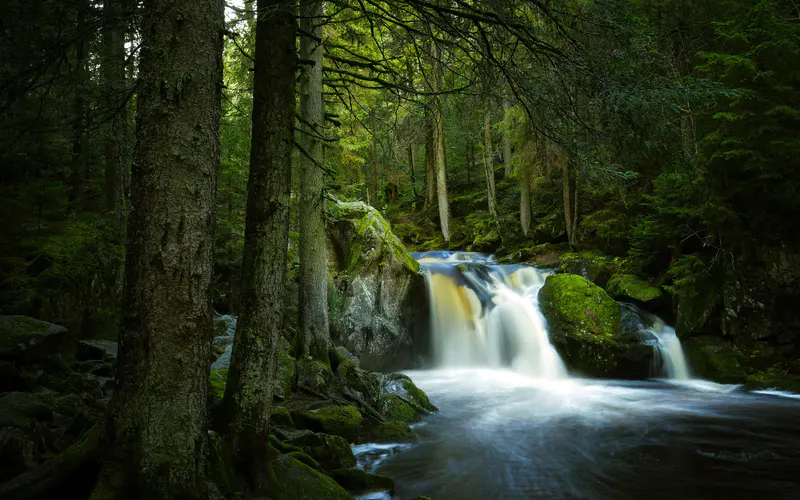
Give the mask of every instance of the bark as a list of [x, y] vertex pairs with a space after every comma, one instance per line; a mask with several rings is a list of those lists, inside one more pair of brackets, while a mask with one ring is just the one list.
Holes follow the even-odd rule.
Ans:
[[530, 189], [530, 166], [527, 161], [523, 161], [520, 165], [519, 170], [520, 200], [520, 219], [522, 231], [524, 236], [528, 236], [530, 229], [532, 215], [531, 212]]
[[374, 109], [370, 115], [370, 126], [372, 135], [371, 150], [371, 159], [367, 193], [368, 197], [368, 204], [372, 206], [377, 206], [378, 198], [378, 187], [377, 164], [377, 145]]
[[260, 3], [257, 15], [252, 135], [244, 250], [242, 268], [241, 303], [229, 374], [221, 414], [221, 430], [228, 435], [234, 447], [237, 464], [255, 492], [263, 491], [267, 480], [267, 459], [270, 413], [277, 341], [281, 330], [287, 258], [291, 177], [295, 111], [294, 83], [297, 58], [295, 50], [296, 24], [292, 5], [282, 0]]
[[410, 143], [408, 150], [408, 154], [410, 173], [411, 184], [413, 200], [417, 201], [418, 195], [416, 187], [415, 157], [415, 152], [416, 148], [414, 143]]
[[496, 200], [495, 178], [494, 174], [493, 155], [493, 149], [491, 133], [491, 124], [490, 109], [488, 105], [484, 115], [484, 166], [487, 189], [487, 193], [488, 209], [490, 214], [497, 223], [498, 217], [498, 212]]
[[435, 133], [435, 128], [433, 120], [433, 114], [427, 105], [424, 112], [426, 144], [425, 142], [426, 162], [425, 195], [425, 208], [433, 205], [436, 195], [435, 153], [436, 144], [434, 139]]
[[504, 120], [504, 125], [502, 135], [502, 144], [504, 168], [504, 178], [509, 179], [512, 172], [512, 160], [511, 131], [510, 127], [511, 121], [511, 105], [509, 92], [507, 90], [503, 100]]
[[301, 190], [300, 199], [303, 210], [299, 211], [299, 250], [300, 266], [299, 307], [298, 358], [309, 356], [327, 362], [330, 339], [328, 315], [326, 241], [324, 218], [324, 173], [321, 167], [323, 160], [323, 142], [320, 138], [324, 131], [322, 68], [323, 46], [319, 41], [322, 37], [322, 1], [301, 2], [300, 21], [301, 33], [309, 33], [315, 36], [302, 36], [300, 42], [300, 59], [314, 62], [303, 66], [300, 78], [300, 112], [306, 125], [301, 125], [300, 142], [313, 160], [302, 156], [301, 161]]
[[80, 208], [83, 205], [87, 191], [87, 168], [88, 142], [86, 134], [87, 125], [87, 109], [85, 96], [88, 79], [87, 61], [88, 57], [87, 23], [89, 5], [87, 0], [79, 0], [77, 4], [76, 17], [76, 30], [78, 34], [78, 38], [75, 48], [75, 68], [73, 89], [72, 151], [69, 200]]
[[563, 206], [565, 225], [569, 244], [573, 245], [575, 241], [575, 237], [573, 211], [574, 210], [572, 198], [571, 181], [571, 173], [569, 165], [569, 160], [565, 153], [561, 148], [557, 146], [556, 151], [557, 164], [560, 165], [562, 173], [562, 190]]
[[[442, 101], [443, 97], [439, 95], [434, 98], [434, 106], [432, 112], [435, 132], [434, 137], [435, 142], [434, 159], [438, 197], [438, 203], [440, 219], [440, 225], [445, 244], [450, 242], [450, 231], [449, 227], [450, 213], [446, 179], [446, 155], [443, 112], [442, 111]], [[440, 92], [442, 77], [442, 70], [437, 47], [434, 42], [433, 88], [434, 92]]]
[[193, 0], [178, 4], [165, 0], [151, 0], [144, 11], [137, 105], [137, 143], [132, 173], [132, 210], [128, 233], [125, 293], [116, 391], [110, 409], [108, 432], [113, 441], [95, 497], [166, 499], [205, 497], [206, 493], [204, 457], [208, 367], [213, 332], [211, 302], [216, 174], [219, 161], [219, 113], [222, 64], [223, 2]]
[[105, 127], [104, 148], [105, 188], [105, 209], [115, 214], [120, 234], [124, 236], [125, 222], [124, 199], [125, 170], [121, 150], [121, 144], [124, 140], [124, 135], [127, 124], [125, 68], [124, 25], [121, 20], [124, 8], [120, 0], [104, 0], [103, 9], [104, 15], [102, 65], [106, 106], [108, 110], [109, 117]]

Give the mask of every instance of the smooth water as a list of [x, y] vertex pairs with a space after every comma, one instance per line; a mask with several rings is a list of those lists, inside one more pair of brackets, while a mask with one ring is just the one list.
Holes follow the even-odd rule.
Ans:
[[522, 499], [755, 498], [797, 498], [800, 485], [800, 400], [769, 394], [746, 393], [739, 388], [700, 381], [686, 383], [657, 381], [631, 382], [572, 379], [544, 380], [496, 369], [447, 369], [408, 373], [440, 409], [440, 413], [427, 417], [416, 429], [421, 441], [413, 446], [399, 449], [384, 444], [382, 450], [358, 450], [363, 467], [396, 478], [396, 499], [410, 499], [423, 494], [436, 499]]

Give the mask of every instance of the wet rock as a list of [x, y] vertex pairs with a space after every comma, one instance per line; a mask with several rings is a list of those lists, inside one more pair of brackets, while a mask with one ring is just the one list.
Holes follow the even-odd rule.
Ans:
[[7, 316], [0, 316], [0, 360], [27, 362], [42, 360], [52, 355], [63, 353], [69, 340], [65, 327], [23, 316]]
[[427, 320], [424, 279], [419, 272], [419, 266], [392, 232], [389, 224], [377, 210], [361, 202], [336, 202], [329, 205], [328, 236], [328, 259], [332, 285], [329, 289], [331, 332], [334, 340], [359, 358], [364, 369], [386, 370], [399, 365], [407, 365], [415, 360], [415, 340], [426, 334]]
[[271, 412], [271, 416], [270, 420], [272, 425], [276, 425], [290, 427], [294, 427], [294, 423], [291, 416], [291, 412], [285, 407], [281, 406], [277, 406], [272, 408]]
[[278, 500], [352, 500], [353, 496], [332, 479], [289, 455], [281, 455], [270, 461], [269, 466], [270, 484], [269, 493], [271, 499]]
[[34, 394], [22, 392], [13, 392], [0, 397], [0, 427], [15, 427], [21, 429], [27, 429], [31, 427], [33, 421], [48, 421], [52, 419], [53, 415], [51, 406], [43, 401]]
[[288, 445], [299, 447], [302, 451], [310, 456], [321, 466], [323, 470], [330, 471], [342, 468], [354, 467], [357, 464], [356, 459], [347, 441], [343, 437], [328, 434], [318, 433], [314, 433], [296, 437], [286, 442]]
[[409, 402], [394, 394], [385, 394], [381, 396], [377, 410], [388, 420], [400, 421], [408, 424], [421, 421], [420, 413]]
[[382, 389], [383, 393], [392, 394], [400, 397], [406, 401], [417, 407], [417, 411], [426, 412], [437, 412], [438, 408], [432, 404], [426, 394], [415, 385], [411, 378], [404, 374], [400, 373], [392, 373], [385, 377]]
[[687, 339], [681, 343], [693, 373], [698, 377], [722, 383], [732, 384], [746, 382], [746, 372], [739, 361], [739, 353], [735, 346], [728, 340], [714, 336], [701, 336]]
[[355, 406], [334, 406], [308, 410], [295, 411], [292, 416], [297, 428], [341, 436], [351, 443], [357, 439], [362, 419], [362, 415]]
[[605, 289], [611, 295], [619, 299], [630, 299], [642, 304], [650, 304], [655, 302], [662, 298], [663, 294], [660, 287], [652, 285], [635, 275], [631, 274], [618, 273], [614, 275], [609, 279]]
[[11, 363], [7, 361], [0, 361], [0, 392], [8, 392], [29, 390], [32, 386], [31, 382], [23, 372]]
[[79, 361], [94, 360], [103, 360], [116, 362], [118, 351], [118, 344], [116, 341], [104, 340], [80, 340], [76, 350], [76, 357]]
[[328, 389], [333, 379], [330, 365], [321, 361], [312, 359], [297, 360], [296, 366], [298, 385], [304, 386], [319, 393], [325, 393]]
[[331, 477], [339, 484], [347, 490], [354, 493], [364, 493], [372, 491], [387, 491], [393, 494], [395, 487], [394, 479], [386, 476], [371, 474], [361, 469], [355, 468], [349, 468], [347, 469], [339, 469], [332, 472]]
[[416, 441], [416, 435], [406, 422], [398, 421], [375, 422], [367, 421], [363, 425], [359, 441], [363, 443], [371, 442], [374, 443], [398, 443]]

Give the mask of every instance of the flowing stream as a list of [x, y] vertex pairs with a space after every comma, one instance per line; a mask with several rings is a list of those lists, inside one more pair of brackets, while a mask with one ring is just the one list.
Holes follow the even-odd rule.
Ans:
[[[415, 255], [427, 276], [431, 301], [433, 346], [437, 369], [408, 373], [441, 410], [415, 426], [420, 441], [413, 445], [361, 445], [354, 450], [363, 468], [396, 478], [395, 499], [411, 499], [424, 494], [435, 499], [511, 499], [796, 498], [800, 480], [800, 398], [776, 391], [748, 392], [739, 387], [692, 379], [674, 331], [657, 318], [633, 309], [640, 317], [640, 327], [659, 351], [652, 372], [657, 379], [639, 382], [569, 378], [558, 354], [549, 343], [545, 321], [538, 309], [537, 294], [547, 273], [521, 266], [499, 266], [483, 255], [439, 252]], [[363, 499], [391, 498], [384, 493], [376, 493]]]

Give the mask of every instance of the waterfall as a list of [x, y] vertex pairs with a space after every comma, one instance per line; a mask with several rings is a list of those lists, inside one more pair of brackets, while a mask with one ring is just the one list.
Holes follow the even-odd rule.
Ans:
[[566, 370], [563, 362], [549, 341], [545, 320], [538, 308], [538, 293], [544, 282], [545, 273], [531, 267], [516, 265], [500, 265], [484, 254], [460, 252], [430, 252], [411, 254], [419, 261], [427, 283], [431, 307], [431, 326], [434, 359], [441, 367], [489, 366], [494, 367], [510, 367], [519, 372], [535, 377], [556, 378], [566, 376]]
[[656, 351], [656, 361], [660, 362], [662, 374], [668, 379], [686, 380], [690, 379], [690, 372], [679, 340], [675, 332], [674, 328], [667, 326], [657, 317], [657, 322], [648, 330], [657, 338]]

